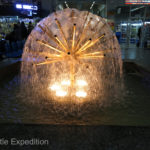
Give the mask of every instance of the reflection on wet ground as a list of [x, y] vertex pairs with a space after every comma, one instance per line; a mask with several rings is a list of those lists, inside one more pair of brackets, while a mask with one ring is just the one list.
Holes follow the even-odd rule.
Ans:
[[134, 45], [128, 45], [130, 46], [125, 45], [121, 45], [122, 59], [124, 60], [128, 60], [136, 62], [138, 64], [142, 65], [143, 67], [148, 69], [149, 71], [150, 69], [150, 58], [149, 60], [150, 56], [150, 47], [149, 49], [139, 48]]

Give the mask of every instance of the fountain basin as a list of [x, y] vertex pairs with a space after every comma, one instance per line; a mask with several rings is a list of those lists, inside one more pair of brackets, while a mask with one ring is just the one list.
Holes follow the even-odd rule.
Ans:
[[104, 106], [99, 107], [99, 110], [92, 108], [91, 111], [82, 113], [79, 115], [77, 110], [77, 115], [73, 114], [69, 114], [65, 115], [61, 112], [50, 112], [51, 109], [47, 103], [43, 101], [43, 104], [35, 105], [27, 105], [29, 104], [24, 102], [26, 101], [25, 96], [21, 97], [25, 100], [20, 99], [22, 98], [17, 96], [20, 87], [19, 82], [20, 75], [19, 74], [20, 63], [19, 61], [1, 68], [0, 71], [1, 78], [0, 85], [0, 123], [22, 123], [29, 124], [27, 123], [34, 124], [62, 124], [85, 125], [111, 125], [144, 126], [149, 126], [150, 124], [149, 116], [150, 112], [149, 105], [150, 107], [150, 86], [149, 88], [150, 82], [150, 72], [132, 62], [124, 62], [124, 72], [125, 92], [124, 90], [125, 96], [120, 98], [120, 102], [114, 103], [110, 105]]

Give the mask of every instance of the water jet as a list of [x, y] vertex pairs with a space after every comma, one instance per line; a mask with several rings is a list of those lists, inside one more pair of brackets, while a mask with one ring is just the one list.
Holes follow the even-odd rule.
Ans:
[[[112, 93], [115, 95], [119, 95], [121, 85], [122, 75], [122, 64], [120, 48], [117, 40], [115, 36], [104, 19], [98, 16], [86, 11], [81, 11], [74, 9], [67, 8], [67, 9], [60, 11], [55, 12], [50, 15], [46, 18], [39, 22], [28, 38], [24, 48], [22, 67], [22, 80], [25, 90], [29, 90], [37, 94], [35, 95], [46, 97], [46, 99], [59, 101], [60, 97], [66, 101], [66, 99], [69, 101], [78, 102], [77, 99], [81, 99], [85, 102], [99, 100], [99, 104], [103, 101], [104, 97], [112, 97]], [[24, 82], [24, 79], [28, 79], [29, 80]], [[32, 62], [34, 65], [30, 66]], [[31, 88], [26, 88], [27, 86]]]

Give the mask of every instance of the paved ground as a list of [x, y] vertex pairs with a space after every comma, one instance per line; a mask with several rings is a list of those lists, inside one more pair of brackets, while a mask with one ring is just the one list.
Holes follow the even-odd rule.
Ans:
[[130, 45], [129, 47], [125, 45], [121, 45], [122, 57], [123, 60], [131, 61], [135, 62], [135, 63], [140, 65], [147, 69], [148, 70], [150, 70], [150, 49], [138, 48], [134, 45]]
[[[21, 125], [17, 124], [15, 125], [1, 124], [0, 127], [0, 134], [1, 138], [4, 138], [9, 141], [9, 144], [6, 146], [0, 146], [0, 149], [5, 150], [40, 150], [149, 150], [150, 148], [150, 128], [144, 127], [136, 127], [114, 126], [67, 126], [53, 125], [55, 126], [49, 125], [25, 125], [21, 124]], [[10, 144], [11, 138], [15, 138], [18, 140], [31, 140], [32, 138], [37, 139], [44, 140], [48, 140], [48, 145], [38, 146], [40, 147], [30, 145], [26, 146], [19, 146], [19, 142], [17, 146], [13, 146]]]

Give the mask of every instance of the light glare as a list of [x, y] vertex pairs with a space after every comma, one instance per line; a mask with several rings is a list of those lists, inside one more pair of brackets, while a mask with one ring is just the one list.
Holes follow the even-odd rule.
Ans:
[[77, 98], [78, 97], [83, 97], [84, 99], [87, 95], [87, 93], [83, 91], [79, 91], [77, 92], [76, 93]]
[[32, 10], [38, 10], [38, 6], [28, 5], [16, 4], [16, 8], [18, 9], [22, 9], [23, 7], [23, 9]]
[[80, 86], [86, 86], [87, 84], [88, 83], [84, 80], [77, 80], [77, 85]]
[[53, 91], [60, 90], [60, 86], [59, 86], [55, 84], [53, 85], [49, 88]]
[[22, 5], [20, 4], [16, 4], [16, 8], [21, 9], [22, 9]]
[[63, 97], [67, 95], [67, 92], [65, 91], [57, 91], [56, 94], [56, 96]]
[[65, 85], [70, 86], [71, 82], [69, 80], [65, 80], [60, 83], [63, 85]]

